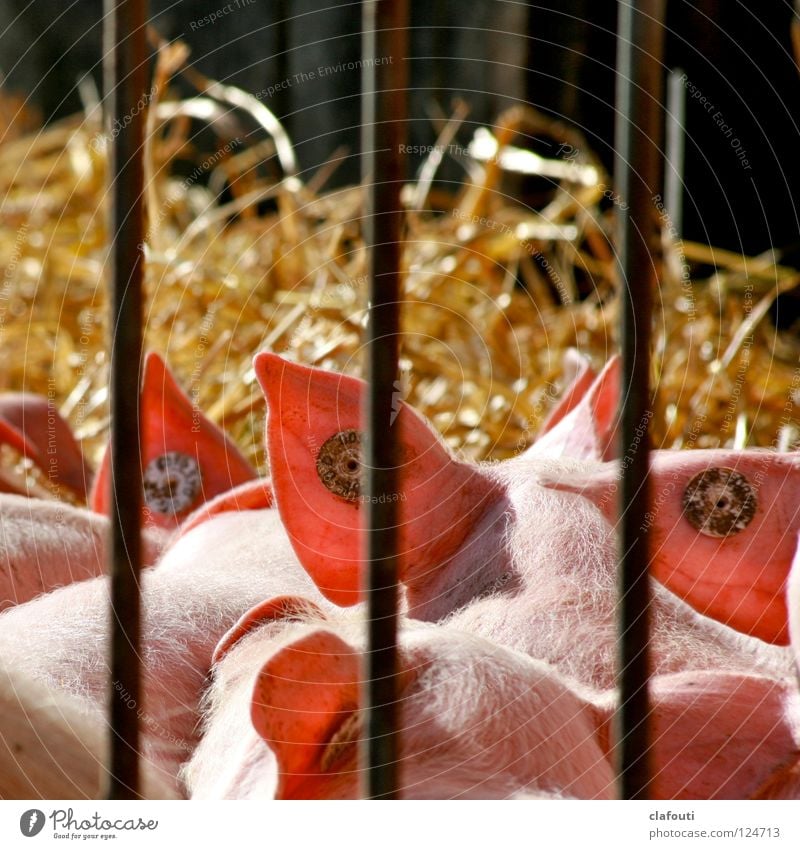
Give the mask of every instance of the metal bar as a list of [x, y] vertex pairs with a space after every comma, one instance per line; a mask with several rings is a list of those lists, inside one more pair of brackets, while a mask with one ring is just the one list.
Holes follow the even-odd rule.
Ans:
[[362, 138], [362, 171], [365, 188], [364, 232], [369, 280], [369, 311], [365, 342], [368, 389], [364, 413], [366, 435], [364, 461], [365, 474], [366, 580], [368, 619], [368, 642], [364, 670], [364, 702], [367, 714], [367, 733], [362, 752], [366, 762], [362, 795], [368, 798], [398, 798], [397, 668], [398, 579], [397, 530], [399, 519], [396, 500], [385, 496], [398, 492], [397, 430], [394, 426], [393, 406], [397, 403], [398, 378], [400, 277], [403, 219], [400, 195], [405, 176], [405, 158], [402, 154], [406, 125], [407, 2], [403, 0], [369, 0], [363, 5]]
[[794, 15], [790, 27], [792, 47], [795, 63], [800, 71], [800, 0], [795, 0], [794, 5]]
[[685, 73], [680, 69], [674, 69], [669, 73], [667, 92], [667, 116], [666, 151], [667, 167], [665, 177], [665, 205], [671, 219], [672, 231], [675, 241], [679, 241], [683, 234], [684, 167], [685, 163], [685, 125], [686, 87], [684, 82]]
[[663, 124], [661, 94], [664, 0], [619, 2], [615, 142], [615, 175], [619, 195], [625, 202], [617, 207], [622, 314], [621, 336], [623, 380], [621, 416], [621, 451], [622, 461], [619, 584], [620, 588], [619, 651], [619, 706], [616, 717], [619, 796], [626, 799], [649, 797], [650, 776], [648, 719], [650, 711], [649, 688], [649, 543], [647, 529], [650, 408], [649, 373], [653, 289], [657, 284], [656, 258], [658, 237], [654, 200], [660, 184], [660, 147]]
[[139, 580], [140, 560], [141, 463], [139, 427], [139, 392], [142, 346], [142, 297], [144, 262], [144, 130], [147, 99], [146, 0], [106, 0], [106, 25], [104, 33], [104, 82], [106, 93], [106, 127], [110, 144], [109, 173], [111, 201], [110, 222], [110, 370], [112, 515], [109, 571], [111, 576], [111, 648], [110, 749], [106, 795], [112, 799], [136, 798], [139, 793], [139, 732], [137, 711], [141, 703], [139, 666], [140, 618]]

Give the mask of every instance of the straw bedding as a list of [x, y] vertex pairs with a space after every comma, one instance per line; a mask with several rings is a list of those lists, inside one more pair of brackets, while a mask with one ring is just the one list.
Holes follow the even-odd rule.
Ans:
[[[292, 147], [255, 98], [189, 74], [198, 96], [174, 100], [168, 82], [186, 58], [175, 45], [162, 48], [148, 106], [145, 346], [162, 352], [190, 396], [266, 472], [262, 438], [264, 402], [250, 365], [255, 352], [267, 348], [307, 364], [359, 374], [366, 288], [365, 257], [361, 234], [362, 193], [358, 187], [326, 189], [335, 159], [311, 175], [295, 174]], [[523, 158], [536, 183], [535, 202], [523, 203], [513, 158], [491, 155], [486, 162], [451, 143], [465, 111], [459, 106], [415, 179], [405, 189], [407, 237], [404, 245], [401, 362], [403, 396], [430, 418], [452, 446], [475, 460], [507, 458], [529, 444], [565, 385], [564, 352], [575, 346], [600, 367], [617, 348], [618, 291], [612, 243], [616, 198], [609, 178], [576, 131], [519, 106], [502, 114], [483, 142], [522, 148], [532, 136], [569, 146], [571, 157]], [[96, 105], [88, 100], [85, 113], [34, 132], [20, 122], [19, 106], [4, 96], [0, 148], [0, 390], [25, 388], [49, 396], [69, 420], [94, 462], [108, 435], [107, 205], [106, 166], [107, 146]], [[776, 330], [768, 312], [776, 296], [800, 283], [796, 270], [779, 266], [773, 254], [750, 258], [675, 239], [669, 216], [656, 198], [653, 219], [663, 236], [652, 367], [655, 398], [652, 432], [656, 447], [680, 448], [753, 445], [792, 449], [800, 422], [800, 342], [795, 334]], [[434, 177], [448, 155], [463, 165], [464, 182], [445, 191]], [[0, 461], [41, 487], [37, 473], [6, 447]]]

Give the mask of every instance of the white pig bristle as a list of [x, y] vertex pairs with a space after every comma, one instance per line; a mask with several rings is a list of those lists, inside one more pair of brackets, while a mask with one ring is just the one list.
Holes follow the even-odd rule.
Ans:
[[[18, 670], [0, 661], [0, 799], [60, 799], [99, 798], [103, 790], [102, 781], [107, 750], [107, 737], [88, 703], [76, 697], [54, 692], [44, 685], [27, 677]], [[169, 785], [151, 766], [145, 763], [142, 769], [142, 793], [145, 798], [168, 799], [177, 797]]]

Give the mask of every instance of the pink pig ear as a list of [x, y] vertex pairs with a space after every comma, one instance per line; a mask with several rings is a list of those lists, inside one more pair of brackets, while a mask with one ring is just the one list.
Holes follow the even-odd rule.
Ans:
[[279, 596], [260, 603], [249, 610], [226, 632], [216, 647], [211, 661], [216, 665], [232, 649], [237, 642], [263, 624], [280, 620], [297, 620], [313, 616], [320, 619], [324, 619], [325, 615], [319, 607], [308, 599], [298, 596]]
[[546, 417], [538, 433], [537, 439], [541, 439], [544, 435], [555, 428], [582, 400], [598, 376], [592, 367], [589, 358], [582, 354], [576, 349], [570, 347], [564, 356], [564, 370], [568, 383], [567, 387], [556, 405]]
[[34, 393], [23, 392], [0, 395], [0, 443], [7, 444], [37, 465], [46, 474], [52, 483], [65, 486], [80, 498], [85, 500], [91, 476], [91, 471], [69, 425], [60, 414], [52, 400]]
[[[145, 359], [140, 411], [145, 508], [149, 521], [158, 526], [173, 530], [189, 512], [208, 499], [256, 477], [255, 471], [221, 429], [207, 419], [182, 391], [160, 356], [151, 351]], [[107, 449], [93, 487], [90, 504], [96, 512], [108, 513], [110, 509], [110, 455]]]
[[[268, 400], [267, 447], [276, 503], [297, 557], [323, 594], [341, 607], [356, 603], [361, 597], [362, 544], [361, 445], [361, 406], [365, 383], [352, 377], [293, 364], [273, 354], [263, 353], [256, 357], [253, 365]], [[406, 578], [409, 563], [423, 571], [446, 561], [478, 519], [492, 485], [474, 466], [456, 460], [423, 418], [401, 401], [395, 421], [386, 426], [399, 428], [402, 451], [399, 492], [387, 495], [400, 504], [399, 544], [402, 576]]]
[[259, 510], [272, 508], [274, 501], [274, 496], [271, 483], [268, 479], [256, 479], [240, 485], [215, 497], [190, 514], [181, 525], [179, 529], [179, 537], [184, 535], [206, 521], [225, 512], [238, 512], [248, 510]]
[[794, 651], [797, 669], [800, 674], [800, 538], [798, 538], [798, 546], [793, 561], [787, 586], [787, 605], [789, 616], [789, 625], [791, 644]]
[[[326, 597], [344, 607], [360, 600], [361, 518], [359, 496], [361, 412], [362, 383], [352, 377], [293, 364], [273, 354], [263, 353], [254, 359], [255, 372], [266, 396], [268, 410], [266, 437], [270, 474], [281, 519], [300, 562]], [[321, 452], [332, 461], [331, 469], [321, 467]], [[332, 479], [332, 488], [325, 485], [319, 471]]]
[[[37, 465], [42, 466], [37, 449], [27, 441], [21, 432], [0, 418], [0, 444], [8, 445], [21, 455], [34, 461]], [[28, 494], [21, 480], [15, 480], [15, 475], [7, 474], [0, 467], [0, 492], [22, 495]]]
[[[618, 452], [617, 445], [618, 409], [620, 394], [620, 359], [616, 355], [607, 364], [582, 397], [565, 398], [573, 405], [569, 412], [538, 439], [526, 452], [525, 456], [557, 457], [564, 456], [582, 459], [607, 460], [614, 459]], [[581, 387], [579, 383], [574, 392], [579, 392]]]
[[256, 731], [268, 745], [277, 758], [279, 774], [277, 798], [313, 798], [313, 785], [328, 772], [338, 772], [347, 763], [344, 758], [360, 734], [358, 715], [360, 680], [359, 654], [339, 637], [327, 631], [319, 630], [301, 638], [280, 650], [263, 666], [255, 684], [251, 706], [251, 718]]
[[786, 682], [732, 673], [694, 672], [659, 676], [653, 679], [652, 706], [653, 765], [655, 797], [662, 799], [744, 799], [757, 797], [770, 782], [772, 775], [787, 764], [787, 755], [797, 755], [795, 720], [792, 715], [797, 709], [797, 696]]
[[11, 447], [19, 454], [31, 460], [41, 466], [43, 466], [43, 459], [38, 449], [35, 445], [25, 438], [25, 435], [16, 427], [12, 425], [4, 415], [4, 410], [0, 407], [0, 444], [5, 444]]
[[[651, 575], [700, 613], [767, 642], [786, 645], [789, 639], [785, 584], [796, 552], [800, 512], [797, 507], [800, 490], [800, 463], [795, 455], [756, 451], [717, 450], [655, 451], [650, 454], [651, 506], [645, 518], [651, 530]], [[559, 475], [541, 475], [538, 483], [552, 489], [581, 495], [593, 502], [613, 525], [617, 518], [619, 463], [613, 462]]]

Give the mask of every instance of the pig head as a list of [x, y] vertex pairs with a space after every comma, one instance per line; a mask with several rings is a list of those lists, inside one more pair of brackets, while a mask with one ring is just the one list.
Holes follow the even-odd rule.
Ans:
[[[541, 538], [550, 534], [564, 541], [566, 559], [594, 534], [597, 540], [583, 552], [599, 561], [613, 555], [613, 538], [604, 547], [601, 532], [586, 511], [587, 505], [596, 507], [612, 527], [616, 523], [618, 463], [573, 458], [547, 458], [530, 451], [504, 463], [476, 465], [458, 460], [420, 416], [403, 403], [392, 426], [399, 429], [402, 451], [398, 492], [388, 495], [398, 500], [400, 578], [406, 585], [411, 608], [424, 588], [429, 595], [444, 567], [459, 558], [473, 560], [472, 592], [485, 592], [513, 580], [520, 564], [534, 556], [557, 569], [560, 555]], [[657, 451], [652, 454], [652, 575], [699, 612], [762, 640], [783, 645], [789, 642], [785, 590], [800, 523], [800, 460], [794, 456], [755, 451]], [[363, 516], [360, 488], [360, 412], [365, 384], [354, 378], [297, 365], [270, 354], [260, 354], [254, 364], [268, 402], [267, 444], [276, 503], [298, 558], [326, 596], [338, 604], [354, 603], [361, 597]], [[599, 378], [598, 396], [588, 393], [600, 435], [614, 430], [608, 399], [615, 393], [616, 367], [612, 362]], [[512, 529], [523, 521], [529, 528], [518, 548]], [[437, 618], [448, 612], [441, 592]], [[566, 425], [576, 408], [549, 434]], [[465, 599], [451, 596], [451, 610]]]
[[[611, 798], [614, 778], [596, 734], [597, 714], [588, 702], [574, 693], [549, 667], [483, 639], [436, 626], [407, 622], [401, 638], [399, 678], [399, 772], [402, 798], [505, 798], [522, 791], [585, 798]], [[323, 622], [313, 615], [290, 626], [276, 636], [271, 623], [264, 627], [253, 626], [218, 650], [207, 733], [187, 771], [187, 785], [194, 796], [199, 797], [310, 799], [351, 799], [359, 797], [358, 749], [365, 731], [360, 705], [363, 619], [335, 617]], [[224, 745], [234, 757], [218, 769]]]
[[[364, 497], [361, 491], [361, 383], [349, 377], [296, 365], [270, 354], [260, 354], [255, 361], [256, 373], [268, 398], [267, 444], [276, 503], [286, 530], [303, 565], [329, 600], [341, 605], [355, 604], [360, 598], [362, 529]], [[501, 493], [493, 481], [474, 466], [457, 461], [436, 434], [412, 408], [403, 403], [393, 424], [402, 436], [402, 455], [399, 492], [384, 494], [398, 504], [401, 519], [399, 529], [402, 569], [407, 570], [412, 562], [419, 571], [436, 565], [461, 545], [469, 532]]]
[[[652, 451], [650, 468], [651, 508], [646, 518], [651, 540], [651, 575], [701, 613], [767, 642], [786, 645], [789, 641], [786, 595], [789, 570], [795, 554], [800, 523], [800, 456], [761, 450], [732, 450]], [[617, 515], [617, 463], [600, 468], [539, 478], [542, 484], [555, 490], [572, 492], [591, 499], [614, 525]]]
[[[612, 798], [616, 790], [612, 766], [618, 741], [613, 721], [618, 699], [614, 691], [598, 692], [582, 686], [546, 664], [453, 627], [403, 620], [399, 640], [399, 782], [403, 798], [499, 798], [526, 793], [583, 798]], [[207, 704], [206, 733], [184, 775], [192, 795], [199, 798], [357, 798], [359, 793], [359, 749], [365, 729], [361, 704], [364, 616], [322, 611], [301, 597], [286, 596], [266, 601], [247, 613], [221, 641], [215, 653], [214, 681]], [[703, 671], [657, 676], [652, 680], [652, 795], [659, 799], [794, 798], [800, 746], [800, 696], [792, 682], [740, 674]]]
[[[145, 359], [140, 408], [140, 425], [143, 474], [143, 523], [173, 530], [194, 510], [207, 500], [256, 477], [256, 472], [222, 430], [210, 421], [183, 392], [161, 358], [152, 351]], [[110, 449], [107, 449], [92, 489], [90, 503], [95, 511], [106, 514], [111, 510], [111, 470]]]

